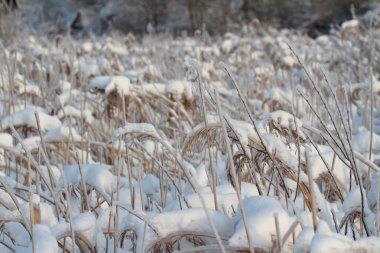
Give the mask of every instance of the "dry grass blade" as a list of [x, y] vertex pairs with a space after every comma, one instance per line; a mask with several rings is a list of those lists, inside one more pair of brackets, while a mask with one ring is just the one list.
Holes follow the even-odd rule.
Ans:
[[[232, 174], [232, 178], [236, 187], [238, 184], [238, 180], [235, 167], [233, 162], [233, 158], [230, 145], [228, 145], [228, 137], [226, 127], [223, 120], [224, 115], [222, 113], [219, 98], [219, 94], [215, 91], [217, 106], [219, 117], [222, 124], [223, 134], [225, 139], [226, 147], [230, 163]], [[247, 218], [244, 206], [243, 204], [241, 192], [239, 187], [235, 188], [237, 195], [238, 199], [240, 208], [242, 213], [243, 220], [246, 234], [250, 252], [253, 253], [255, 252], [253, 246], [252, 241], [253, 239], [249, 231], [249, 227], [247, 222]]]
[[28, 221], [25, 215], [22, 211], [21, 207], [16, 197], [13, 192], [3, 180], [0, 176], [0, 183], [4, 189], [6, 193], [10, 196], [17, 209], [19, 212], [22, 219], [22, 223], [31, 237], [32, 234], [31, 229]]
[[[197, 240], [193, 240], [189, 239], [189, 242], [192, 241], [194, 242], [194, 246], [198, 246], [197, 242], [203, 245], [205, 244], [205, 241], [212, 239], [216, 239], [214, 234], [210, 233], [195, 231], [189, 231], [183, 230], [181, 231], [177, 231], [161, 237], [156, 240], [148, 246], [146, 252], [162, 252], [163, 250], [164, 249], [173, 248], [172, 244], [173, 245], [182, 240], [182, 238], [186, 239], [187, 238], [198, 238]], [[221, 236], [221, 240], [226, 241], [228, 240], [228, 238]], [[203, 237], [206, 240], [202, 240]], [[220, 250], [220, 247], [217, 248]]]
[[[320, 87], [316, 83], [303, 62], [300, 58], [295, 52], [289, 44], [290, 51], [291, 50], [304, 70], [313, 87], [317, 93], [323, 104], [327, 112], [335, 130], [338, 141], [332, 132], [326, 127], [324, 122], [318, 114], [313, 108], [315, 114], [318, 118], [328, 134], [342, 152], [346, 159], [350, 162], [351, 166], [350, 167], [353, 172], [355, 179], [356, 183], [359, 187], [361, 196], [361, 200], [362, 214], [361, 221], [364, 227], [367, 236], [369, 236], [369, 231], [366, 224], [364, 216], [365, 198], [362, 185], [362, 181], [359, 176], [357, 165], [355, 161], [354, 152], [352, 148], [352, 141], [351, 137], [347, 131], [347, 128], [345, 127], [344, 137], [341, 132], [334, 116], [325, 98], [321, 93]], [[339, 106], [337, 105], [340, 116], [339, 120], [343, 121], [343, 117]], [[339, 104], [336, 97], [334, 97], [336, 104]], [[309, 106], [312, 108], [311, 104], [308, 102]], [[345, 125], [344, 121], [343, 123], [344, 127]]]
[[[305, 252], [326, 251], [330, 244], [319, 244], [321, 235], [327, 240], [345, 237], [347, 247], [363, 245], [358, 251], [378, 252], [370, 237], [380, 233], [380, 213], [379, 122], [380, 67], [375, 64], [380, 58], [376, 51], [379, 46], [380, 29], [359, 13], [353, 20], [332, 27], [325, 35], [313, 38], [293, 29], [277, 29], [256, 20], [230, 32], [215, 36], [207, 24], [192, 36], [169, 36], [160, 32], [167, 28], [149, 24], [148, 34], [137, 38], [132, 33], [125, 36], [112, 32], [113, 26], [87, 20], [103, 13], [103, 7], [114, 18], [113, 12], [125, 10], [113, 2], [98, 5], [86, 4], [85, 10], [67, 24], [65, 16], [57, 26], [39, 26], [42, 4], [23, 1], [15, 11], [1, 5], [9, 0], [0, 0], [0, 35], [10, 20], [23, 31], [7, 40], [0, 38], [0, 171], [0, 248], [10, 252], [27, 251], [38, 253], [41, 248], [53, 246], [62, 253], [129, 252], [244, 252], [275, 253], [295, 251], [301, 246]], [[215, 13], [214, 4], [223, 6], [223, 12], [260, 7], [248, 3], [228, 5], [202, 2], [202, 19], [206, 21]], [[85, 33], [98, 25], [108, 27], [111, 32], [106, 36]], [[142, 0], [137, 9], [126, 9], [133, 14], [139, 8], [150, 9], [149, 0]], [[191, 11], [195, 0], [178, 2]], [[330, 233], [313, 233], [313, 229], [327, 231], [327, 225]], [[36, 24], [36, 31], [30, 31], [30, 24]], [[167, 9], [163, 4], [156, 11]]]
[[[74, 251], [75, 246], [77, 246], [78, 247], [80, 252], [87, 252], [94, 253], [96, 252], [96, 248], [92, 246], [90, 241], [84, 236], [79, 233], [75, 233], [75, 244], [73, 247], [73, 251], [71, 251], [71, 252], [67, 249], [64, 250], [71, 253], [72, 252], [76, 253], [75, 252], [77, 251]], [[61, 234], [59, 238], [57, 238], [59, 247], [62, 249], [64, 249], [64, 245], [59, 241], [66, 238], [71, 238], [71, 234], [69, 233], [65, 234]]]
[[[177, 251], [173, 251], [176, 253], [192, 253], [211, 252], [218, 252], [218, 250], [217, 245], [209, 245], [205, 246], [201, 246], [188, 249], [181, 250]], [[251, 251], [249, 249], [245, 247], [229, 246], [226, 245], [225, 247], [228, 252], [235, 253], [246, 253]], [[267, 250], [259, 248], [256, 248], [254, 249], [256, 253], [270, 253]]]
[[[209, 136], [210, 140], [214, 140], [215, 143], [218, 138], [220, 134], [221, 127], [221, 123], [216, 123], [208, 122], [208, 126], [206, 127], [205, 123], [202, 123], [193, 128], [192, 130], [187, 136], [182, 146], [182, 153], [184, 154], [196, 151], [202, 150], [203, 148], [206, 144], [206, 137]], [[215, 144], [210, 142], [209, 146], [210, 145]]]

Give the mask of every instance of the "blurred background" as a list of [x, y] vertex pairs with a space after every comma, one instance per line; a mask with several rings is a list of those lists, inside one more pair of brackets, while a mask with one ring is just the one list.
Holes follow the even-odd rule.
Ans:
[[[192, 35], [198, 30], [204, 30], [213, 35], [222, 34], [226, 32], [239, 30], [242, 24], [257, 24], [258, 22], [279, 28], [295, 28], [306, 33], [312, 37], [327, 33], [330, 29], [346, 20], [358, 17], [365, 19], [368, 12], [379, 12], [379, 0], [210, 0], [206, 1], [196, 0], [0, 0], [1, 4], [0, 23], [1, 34], [2, 38], [26, 28], [39, 32], [51, 34], [68, 33], [75, 35], [93, 34], [98, 35], [115, 31], [126, 33], [130, 32], [141, 35], [149, 33], [168, 33], [176, 36], [185, 34]], [[380, 21], [374, 20], [375, 25]]]

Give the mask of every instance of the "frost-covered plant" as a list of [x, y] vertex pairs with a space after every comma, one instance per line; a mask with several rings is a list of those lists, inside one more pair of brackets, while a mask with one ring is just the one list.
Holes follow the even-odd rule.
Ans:
[[[73, 39], [65, 35], [52, 39], [26, 34], [13, 45], [2, 47], [0, 67], [0, 202], [1, 252], [31, 252], [44, 249], [54, 252], [113, 252], [119, 250], [133, 252], [211, 251], [230, 252], [336, 252], [332, 242], [341, 245], [342, 251], [360, 251], [377, 252], [379, 248], [379, 182], [380, 128], [378, 102], [378, 70], [370, 65], [380, 58], [375, 49], [370, 62], [367, 42], [379, 34], [378, 29], [361, 30], [359, 34], [335, 31], [314, 40], [293, 31], [261, 27], [261, 33], [248, 28], [237, 34], [226, 33], [224, 37], [205, 39], [183, 37], [174, 39], [158, 35], [139, 39], [112, 34], [108, 37]], [[379, 43], [373, 39], [370, 47], [377, 48]]]

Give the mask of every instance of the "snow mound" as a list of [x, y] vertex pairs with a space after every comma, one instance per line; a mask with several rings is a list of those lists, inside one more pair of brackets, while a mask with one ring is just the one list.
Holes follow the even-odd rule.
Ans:
[[360, 252], [373, 253], [380, 252], [380, 239], [377, 237], [360, 238], [359, 240], [355, 241], [351, 238], [340, 235], [332, 235], [318, 234], [314, 236], [310, 246], [310, 253], [339, 253], [356, 252]]
[[[110, 166], [102, 164], [82, 164], [81, 167], [83, 171], [83, 175], [85, 183], [93, 187], [108, 201], [110, 201], [112, 192], [114, 192], [116, 186], [116, 182], [115, 177], [109, 170]], [[77, 165], [72, 165], [64, 167], [64, 174], [67, 184], [72, 186], [79, 187], [80, 186], [81, 178], [79, 168]], [[64, 182], [62, 176], [59, 181], [59, 185], [64, 188]]]
[[105, 92], [105, 90], [108, 84], [111, 82], [112, 78], [111, 76], [97, 76], [92, 79], [87, 88], [88, 90], [92, 90], [101, 91]]
[[[72, 227], [75, 233], [75, 234], [79, 234], [83, 236], [93, 245], [95, 244], [96, 226], [96, 220], [95, 215], [89, 212], [85, 212], [77, 215], [73, 218], [72, 223]], [[61, 239], [64, 237], [71, 235], [71, 228], [70, 223], [66, 222], [61, 222], [52, 227], [52, 232], [53, 236], [57, 239]]]
[[127, 123], [124, 127], [118, 128], [114, 131], [113, 135], [112, 140], [116, 140], [120, 137], [126, 134], [137, 134], [151, 136], [159, 139], [160, 138], [155, 128], [152, 124], [146, 123]]
[[193, 97], [192, 90], [192, 83], [187, 81], [174, 80], [170, 80], [166, 87], [166, 91], [168, 94], [172, 94], [176, 100], [177, 99], [183, 97], [187, 99], [191, 99]]
[[[52, 230], [48, 227], [43, 225], [37, 224], [36, 224], [34, 228], [35, 236], [35, 252], [53, 253], [57, 253], [61, 252], [59, 250], [58, 243], [53, 235]], [[16, 253], [33, 253], [33, 249], [32, 242], [30, 242], [30, 243], [26, 248], [24, 247], [19, 247], [16, 249]]]
[[[163, 236], [174, 233], [180, 231], [184, 231], [205, 232], [212, 233], [211, 226], [207, 218], [206, 214], [204, 210], [200, 208], [191, 209], [169, 212], [162, 213], [155, 216], [150, 219], [151, 224], [158, 228], [159, 235]], [[210, 210], [210, 215], [220, 235], [227, 237], [231, 236], [233, 232], [233, 220], [227, 216], [219, 212]]]
[[[12, 125], [15, 127], [27, 127], [37, 129], [37, 124], [34, 112], [36, 111], [32, 109], [25, 109], [16, 112], [2, 119], [1, 124], [1, 130], [9, 129]], [[40, 125], [43, 131], [49, 130], [57, 127], [61, 126], [60, 120], [55, 116], [51, 116], [43, 112], [39, 112]]]
[[[273, 245], [273, 241], [276, 240], [276, 234], [275, 215], [278, 216], [279, 225], [281, 236], [289, 229], [290, 221], [288, 213], [284, 210], [279, 202], [275, 198], [262, 196], [254, 196], [244, 200], [243, 203], [247, 216], [247, 221], [250, 233], [252, 237], [253, 246], [264, 249], [270, 249]], [[229, 240], [229, 244], [233, 246], [248, 246], [248, 240], [241, 215], [238, 215], [238, 220], [235, 232]], [[240, 214], [240, 208], [237, 212]]]
[[112, 77], [110, 81], [105, 88], [105, 94], [108, 95], [112, 92], [116, 90], [121, 96], [126, 95], [129, 93], [130, 89], [130, 81], [127, 77], [123, 76], [114, 76], [116, 77]]
[[70, 128], [66, 126], [62, 125], [60, 126], [52, 129], [47, 132], [45, 136], [45, 140], [48, 142], [55, 142], [72, 140], [73, 141], [80, 141], [82, 138], [76, 131], [74, 128]]

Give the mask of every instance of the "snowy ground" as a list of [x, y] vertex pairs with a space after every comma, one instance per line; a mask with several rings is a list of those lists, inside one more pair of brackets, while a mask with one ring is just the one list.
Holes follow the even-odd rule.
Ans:
[[49, 38], [25, 34], [16, 38], [12, 44], [1, 49], [0, 78], [0, 252], [205, 252], [332, 252], [380, 252], [379, 226], [380, 142], [379, 76], [380, 72], [380, 30], [375, 28], [368, 30], [355, 20], [344, 24], [339, 30], [313, 40], [294, 31], [263, 28], [257, 23], [242, 28], [241, 35], [227, 34], [222, 38], [211, 38], [204, 34], [191, 38], [170, 38], [166, 36], [150, 35], [138, 40], [131, 35], [115, 35], [75, 40], [66, 35]]

